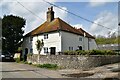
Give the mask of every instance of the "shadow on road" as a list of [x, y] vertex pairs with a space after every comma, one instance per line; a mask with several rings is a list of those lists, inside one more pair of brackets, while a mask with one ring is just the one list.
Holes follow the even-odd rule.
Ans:
[[10, 70], [8, 71], [0, 71], [1, 72], [19, 72], [30, 71], [38, 71], [36, 70]]

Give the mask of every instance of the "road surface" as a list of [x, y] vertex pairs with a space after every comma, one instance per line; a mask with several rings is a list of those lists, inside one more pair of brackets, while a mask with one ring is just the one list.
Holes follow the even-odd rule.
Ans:
[[0, 70], [0, 71], [2, 74], [2, 78], [62, 78], [62, 77], [59, 72], [54, 70], [50, 70], [38, 68], [37, 67], [25, 64], [23, 64], [12, 62], [0, 62], [0, 65], [2, 65], [2, 70]]

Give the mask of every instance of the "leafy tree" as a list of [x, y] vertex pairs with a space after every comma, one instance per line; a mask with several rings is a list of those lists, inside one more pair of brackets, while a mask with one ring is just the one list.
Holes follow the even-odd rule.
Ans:
[[2, 20], [2, 48], [3, 50], [7, 50], [12, 53], [14, 53], [18, 48], [21, 44], [20, 43], [21, 39], [23, 38], [23, 33], [24, 33], [23, 29], [25, 25], [25, 21], [26, 23], [25, 19], [18, 16], [8, 15], [7, 16], [5, 15]]
[[100, 36], [100, 35], [96, 37], [96, 40], [97, 44], [116, 44], [120, 43], [120, 36], [118, 36], [114, 33], [116, 32], [113, 33], [107, 37]]
[[38, 63], [40, 58], [40, 53], [44, 45], [43, 38], [40, 42], [39, 38], [36, 42], [36, 48], [38, 52]]
[[36, 48], [38, 52], [39, 55], [41, 51], [43, 46], [44, 46], [43, 38], [40, 42], [39, 38], [36, 42]]

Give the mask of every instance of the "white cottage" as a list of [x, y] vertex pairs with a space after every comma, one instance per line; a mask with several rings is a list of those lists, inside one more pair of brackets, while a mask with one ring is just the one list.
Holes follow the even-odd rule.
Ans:
[[38, 54], [36, 47], [36, 43], [37, 39], [42, 40], [43, 38], [44, 46], [40, 54], [43, 55], [51, 54], [56, 55], [60, 52], [62, 52], [70, 50], [78, 50], [76, 49], [83, 50], [89, 50], [96, 49], [97, 47], [95, 40], [95, 38], [91, 35], [82, 29], [77, 29], [73, 27], [64, 21], [59, 18], [54, 18], [54, 14], [53, 7], [49, 8], [48, 7], [47, 16], [47, 21], [44, 22], [44, 23], [34, 30], [25, 35], [23, 41], [23, 54], [33, 53], [34, 54]]

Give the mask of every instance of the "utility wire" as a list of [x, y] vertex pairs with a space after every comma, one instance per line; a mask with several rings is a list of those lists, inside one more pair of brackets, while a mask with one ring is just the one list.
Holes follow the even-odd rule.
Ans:
[[44, 21], [44, 19], [43, 19], [30, 10], [27, 8], [22, 4], [18, 1], [16, 2], [18, 3], [27, 10], [36, 17]]
[[112, 29], [104, 26], [98, 23], [96, 23], [88, 19], [82, 17], [76, 14], [62, 8], [56, 5], [45, 0], [42, 0], [45, 2], [58, 8], [64, 11], [69, 13], [82, 19], [89, 22], [97, 25], [108, 29], [111, 30], [112, 30]]

